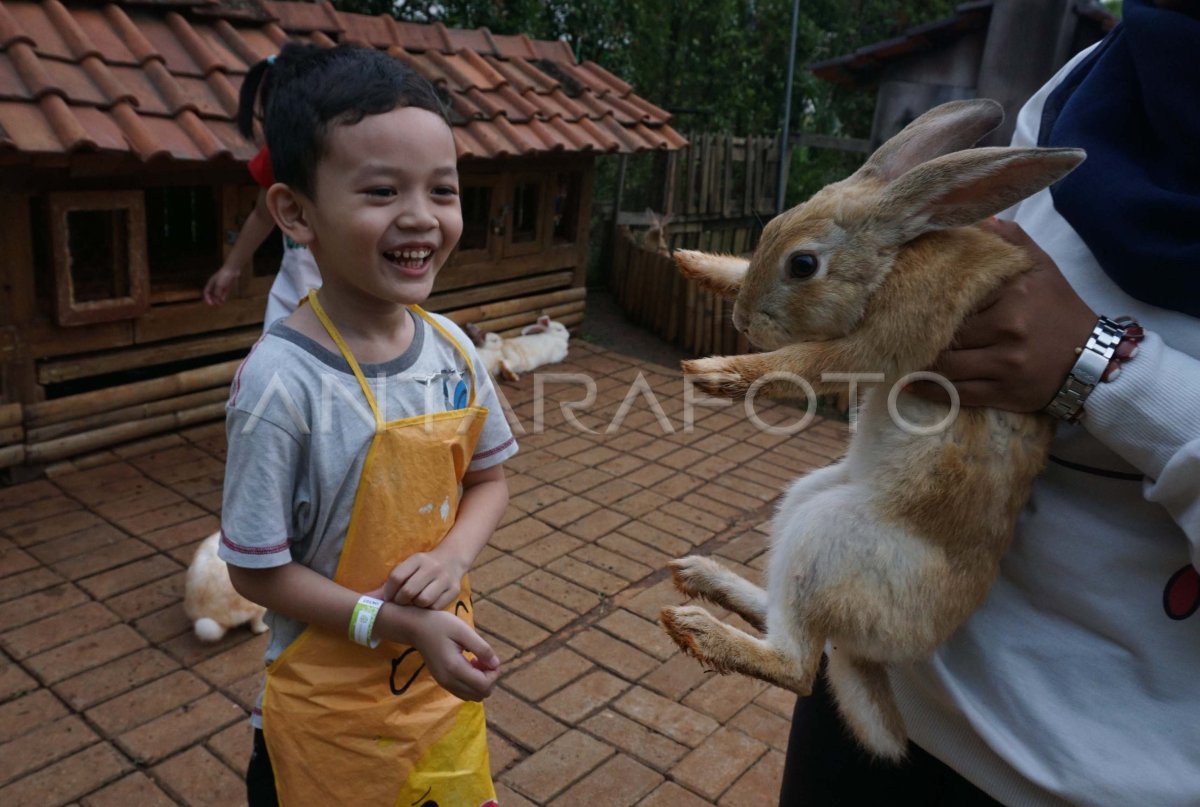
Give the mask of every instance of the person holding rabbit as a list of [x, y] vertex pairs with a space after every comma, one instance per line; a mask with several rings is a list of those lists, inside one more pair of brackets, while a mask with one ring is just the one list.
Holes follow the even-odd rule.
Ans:
[[[258, 249], [276, 227], [266, 202], [266, 192], [275, 181], [269, 148], [264, 144], [246, 166], [259, 189], [254, 207], [244, 223], [223, 264], [206, 282], [202, 296], [207, 305], [218, 306], [224, 304]], [[293, 312], [309, 289], [321, 287], [321, 275], [311, 252], [303, 245], [284, 235], [282, 261], [270, 290], [264, 318], [264, 331]], [[261, 130], [256, 131], [255, 118], [268, 103], [274, 78], [272, 67], [277, 57], [273, 55], [251, 66], [240, 88], [237, 121], [238, 131], [249, 140], [261, 141]]]
[[278, 56], [264, 119], [275, 179], [265, 203], [283, 233], [312, 252], [325, 282], [292, 315], [270, 327], [238, 370], [227, 406], [228, 447], [219, 553], [240, 596], [269, 609], [266, 684], [251, 718], [256, 731], [246, 782], [250, 805], [494, 805], [482, 706], [499, 676], [499, 658], [472, 627], [474, 605], [466, 573], [498, 524], [509, 498], [502, 463], [517, 450], [488, 375], [469, 340], [451, 321], [419, 308], [462, 232], [455, 143], [433, 86], [399, 61], [371, 48], [289, 45]]
[[[918, 802], [927, 805], [1195, 805], [1200, 797], [1200, 690], [1194, 685], [1200, 662], [1200, 243], [1200, 177], [1197, 51], [1200, 47], [1200, 4], [1189, 0], [1125, 0], [1122, 23], [1101, 43], [1075, 57], [1024, 105], [1012, 144], [1083, 148], [1089, 156], [1077, 170], [985, 226], [1029, 252], [1035, 268], [1004, 285], [960, 330], [954, 344], [932, 367], [955, 385], [963, 406], [987, 406], [1017, 412], [1048, 411], [1061, 420], [1048, 462], [986, 602], [927, 662], [891, 666], [889, 677], [911, 739], [907, 761], [892, 767], [871, 759], [847, 737], [822, 686], [796, 705], [780, 799], [781, 806]], [[945, 398], [944, 390], [930, 383], [922, 392], [932, 399]]]

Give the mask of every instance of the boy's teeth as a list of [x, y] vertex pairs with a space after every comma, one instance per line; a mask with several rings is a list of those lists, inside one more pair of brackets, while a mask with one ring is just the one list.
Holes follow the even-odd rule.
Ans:
[[425, 260], [432, 253], [427, 248], [420, 250], [392, 250], [384, 254], [391, 260]]

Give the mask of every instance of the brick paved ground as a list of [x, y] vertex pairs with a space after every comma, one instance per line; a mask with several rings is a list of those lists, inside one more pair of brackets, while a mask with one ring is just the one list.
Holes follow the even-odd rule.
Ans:
[[[793, 697], [751, 680], [710, 674], [675, 649], [655, 621], [662, 605], [681, 601], [663, 571], [667, 559], [692, 552], [714, 554], [752, 578], [760, 575], [772, 502], [786, 481], [841, 454], [845, 427], [825, 420], [790, 438], [762, 432], [738, 409], [697, 408], [694, 431], [683, 432], [682, 382], [677, 372], [578, 341], [568, 363], [552, 369], [596, 379], [596, 403], [564, 415], [555, 402], [583, 399], [582, 385], [547, 385], [544, 431], [535, 432], [532, 378], [503, 388], [523, 424], [522, 453], [509, 463], [511, 507], [473, 574], [480, 628], [504, 659], [506, 672], [488, 705], [492, 768], [504, 807], [562, 805], [665, 807], [765, 805], [775, 800]], [[181, 609], [183, 573], [197, 542], [217, 527], [225, 446], [222, 426], [216, 423], [94, 457], [79, 467], [61, 467], [50, 477], [0, 490], [0, 805], [234, 805], [244, 799], [241, 780], [251, 738], [245, 712], [258, 690], [264, 639], [240, 628], [213, 646], [197, 642]], [[604, 434], [642, 370], [674, 432], [667, 433], [645, 397], [638, 396], [617, 429]], [[770, 422], [795, 421], [793, 409], [759, 407]], [[569, 415], [600, 433], [580, 432]]]

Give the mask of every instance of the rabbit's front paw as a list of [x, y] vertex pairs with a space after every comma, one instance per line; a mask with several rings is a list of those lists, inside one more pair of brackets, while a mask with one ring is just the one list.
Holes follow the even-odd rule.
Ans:
[[689, 596], [707, 596], [718, 586], [716, 581], [722, 570], [720, 566], [710, 558], [694, 555], [670, 561], [668, 565], [671, 571], [674, 584], [677, 590]]
[[709, 396], [728, 398], [740, 398], [745, 396], [751, 382], [730, 366], [725, 359], [718, 357], [682, 361], [682, 369], [693, 385]]
[[726, 632], [723, 625], [704, 609], [696, 606], [665, 607], [660, 614], [660, 620], [670, 636], [683, 651], [707, 666], [721, 673], [730, 673], [728, 641], [724, 641]]

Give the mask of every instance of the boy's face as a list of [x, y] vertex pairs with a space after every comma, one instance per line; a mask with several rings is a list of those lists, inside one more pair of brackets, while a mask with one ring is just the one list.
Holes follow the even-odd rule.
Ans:
[[330, 132], [325, 155], [318, 164], [315, 176], [315, 199], [304, 204], [313, 237], [309, 244], [326, 283], [334, 283], [346, 291], [384, 302], [408, 305], [422, 302], [429, 296], [437, 273], [458, 241], [462, 231], [456, 152], [450, 128], [440, 116], [420, 108], [400, 107], [386, 113], [368, 116], [353, 125], [334, 125]]

